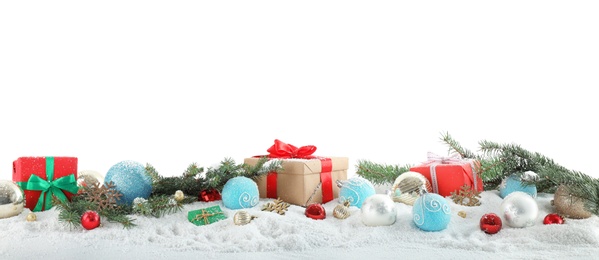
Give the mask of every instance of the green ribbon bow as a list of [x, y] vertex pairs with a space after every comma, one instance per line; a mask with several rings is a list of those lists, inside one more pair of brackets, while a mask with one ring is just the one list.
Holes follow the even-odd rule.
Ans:
[[47, 181], [34, 174], [32, 174], [27, 182], [18, 182], [18, 185], [25, 190], [38, 190], [42, 192], [33, 211], [42, 211], [45, 204], [46, 210], [52, 208], [52, 197], [55, 196], [62, 201], [66, 201], [67, 198], [63, 191], [64, 190], [74, 194], [78, 192], [77, 182], [74, 173], [54, 180], [54, 157], [46, 157], [46, 175]]

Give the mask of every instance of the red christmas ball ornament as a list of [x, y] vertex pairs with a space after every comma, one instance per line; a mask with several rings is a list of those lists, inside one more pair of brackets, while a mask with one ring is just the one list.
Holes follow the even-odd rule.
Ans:
[[326, 217], [326, 213], [325, 209], [321, 204], [315, 203], [314, 204], [310, 204], [307, 208], [306, 206], [305, 214], [307, 217], [318, 220], [324, 219]]
[[493, 213], [490, 213], [483, 215], [480, 220], [480, 226], [481, 230], [488, 234], [494, 234], [498, 233], [501, 229], [502, 227], [502, 223], [501, 218], [497, 215]]
[[565, 220], [564, 219], [563, 217], [556, 213], [551, 213], [547, 215], [546, 215], [543, 221], [543, 224], [547, 225], [548, 224], [563, 224]]
[[199, 201], [208, 202], [209, 202], [222, 199], [221, 195], [219, 191], [215, 189], [211, 189], [207, 190], [202, 190], [199, 195]]
[[81, 217], [81, 224], [85, 229], [90, 230], [94, 229], [100, 225], [100, 217], [98, 213], [94, 211], [90, 210], [87, 210]]

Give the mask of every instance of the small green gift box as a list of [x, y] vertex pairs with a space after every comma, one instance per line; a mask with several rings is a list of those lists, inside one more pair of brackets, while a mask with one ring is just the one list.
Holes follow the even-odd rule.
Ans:
[[192, 223], [198, 226], [211, 224], [218, 221], [226, 219], [225, 215], [222, 211], [219, 205], [192, 211], [188, 211], [188, 220]]

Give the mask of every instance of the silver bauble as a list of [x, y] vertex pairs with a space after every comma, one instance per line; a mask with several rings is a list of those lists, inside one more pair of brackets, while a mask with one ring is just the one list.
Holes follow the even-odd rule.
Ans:
[[97, 171], [89, 170], [82, 170], [84, 171], [79, 171], [77, 174], [77, 185], [80, 187], [87, 186], [91, 186], [95, 184], [93, 183], [99, 183], [99, 185], [103, 185], [104, 183], [104, 176], [98, 172]]
[[361, 209], [361, 215], [362, 221], [365, 225], [370, 226], [383, 226], [392, 225], [396, 220], [396, 210], [395, 203], [389, 196], [382, 194], [375, 194], [368, 197], [363, 203]]
[[24, 205], [24, 201], [23, 192], [18, 185], [11, 181], [4, 180], [0, 180], [0, 219], [14, 216], [18, 215], [23, 211]]
[[519, 191], [514, 191], [505, 197], [500, 207], [502, 217], [507, 225], [511, 227], [518, 228], [528, 227], [534, 225], [539, 213], [538, 205], [535, 199], [527, 193]]

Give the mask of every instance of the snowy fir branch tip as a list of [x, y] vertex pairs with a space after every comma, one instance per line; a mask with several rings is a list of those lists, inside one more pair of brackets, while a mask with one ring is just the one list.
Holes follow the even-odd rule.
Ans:
[[379, 185], [392, 184], [399, 175], [410, 170], [411, 165], [392, 165], [380, 164], [376, 163], [366, 160], [359, 160], [357, 163], [357, 169], [356, 174], [368, 180], [374, 184]]

